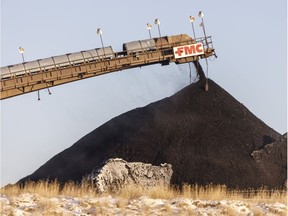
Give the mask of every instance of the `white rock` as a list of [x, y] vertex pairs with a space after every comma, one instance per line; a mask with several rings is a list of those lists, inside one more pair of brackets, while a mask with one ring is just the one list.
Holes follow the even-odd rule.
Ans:
[[88, 180], [93, 182], [98, 192], [116, 191], [121, 188], [125, 185], [132, 184], [137, 184], [135, 185], [146, 187], [160, 185], [166, 186], [170, 185], [171, 176], [173, 172], [171, 164], [161, 164], [160, 166], [156, 166], [139, 162], [126, 162], [125, 160], [118, 158], [114, 159], [110, 159], [93, 169], [92, 173], [88, 176]]

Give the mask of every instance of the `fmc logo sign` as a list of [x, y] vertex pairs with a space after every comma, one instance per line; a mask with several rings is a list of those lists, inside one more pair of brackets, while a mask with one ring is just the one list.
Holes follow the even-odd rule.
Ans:
[[192, 56], [196, 56], [199, 55], [204, 54], [204, 50], [203, 45], [202, 43], [198, 43], [194, 44], [188, 45], [176, 47], [173, 48], [174, 52], [175, 59], [186, 57]]

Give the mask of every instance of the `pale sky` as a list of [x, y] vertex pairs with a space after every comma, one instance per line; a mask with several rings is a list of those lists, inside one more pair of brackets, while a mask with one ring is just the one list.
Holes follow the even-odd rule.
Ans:
[[[197, 15], [201, 9], [205, 14], [204, 18], [207, 34], [212, 36], [218, 59], [209, 60], [209, 77], [221, 86], [265, 123], [283, 135], [287, 130], [287, 3], [283, 0], [252, 0], [232, 1], [228, 0], [208, 1], [199, 0], [167, 1], [148, 0], [144, 1], [127, 0], [119, 1], [103, 1], [83, 0], [79, 1], [63, 0], [40, 1], [36, 0], [1, 0], [1, 67], [19, 63], [23, 60], [17, 49], [21, 46], [25, 48], [24, 56], [26, 61], [101, 47], [101, 43], [96, 31], [99, 26], [103, 32], [103, 39], [105, 46], [111, 45], [115, 51], [120, 51], [124, 42], [149, 38], [146, 22], [152, 23], [157, 17], [160, 21], [161, 36], [185, 33], [192, 36], [192, 28], [188, 18], [193, 14], [196, 18], [196, 36], [204, 36]], [[85, 135], [117, 115], [135, 108], [143, 106], [173, 94], [189, 84], [188, 65], [178, 67], [173, 64], [163, 67], [157, 65], [110, 74], [52, 88], [52, 96], [45, 90], [41, 91], [41, 100], [37, 101], [37, 93], [32, 93], [1, 101], [1, 186], [15, 182], [34, 171], [56, 154], [70, 146]], [[152, 36], [157, 37], [159, 32], [153, 23]], [[202, 65], [206, 71], [205, 62], [201, 60]]]

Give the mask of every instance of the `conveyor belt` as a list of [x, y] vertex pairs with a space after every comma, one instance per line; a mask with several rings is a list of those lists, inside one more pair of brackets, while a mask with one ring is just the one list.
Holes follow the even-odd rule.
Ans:
[[[204, 53], [199, 55], [188, 56], [184, 54], [185, 49], [182, 46], [188, 46], [196, 43], [195, 40], [174, 44], [167, 44], [163, 47], [152, 51], [146, 51], [125, 55], [121, 52], [115, 53], [116, 58], [106, 59], [100, 59], [90, 62], [86, 62], [79, 64], [75, 64], [64, 67], [56, 67], [46, 70], [41, 70], [35, 73], [25, 73], [20, 76], [13, 76], [5, 79], [1, 78], [1, 100], [31, 92], [63, 84], [109, 73], [116, 72], [136, 67], [140, 67], [153, 64], [159, 64], [166, 65], [173, 62], [180, 64], [190, 62], [197, 61], [201, 58], [207, 58], [215, 54], [213, 47], [211, 49], [212, 41], [209, 41], [210, 47], [205, 44], [206, 39], [202, 39]], [[181, 57], [182, 51], [183, 53], [183, 57]], [[177, 56], [177, 51], [180, 56]], [[187, 50], [191, 52], [188, 48]]]

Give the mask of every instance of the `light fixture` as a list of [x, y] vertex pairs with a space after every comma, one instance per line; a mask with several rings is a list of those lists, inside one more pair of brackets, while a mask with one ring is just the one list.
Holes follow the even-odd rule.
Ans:
[[193, 34], [195, 41], [196, 39], [196, 38], [194, 26], [195, 17], [194, 16], [190, 16], [189, 19], [191, 23], [192, 27]]
[[152, 29], [152, 25], [149, 23], [147, 23], [147, 29], [150, 30]]
[[[156, 26], [157, 24], [159, 35], [159, 37], [161, 37], [160, 26], [160, 20], [159, 19], [155, 19], [154, 23], [155, 23]], [[162, 45], [162, 40], [161, 42], [161, 47]]]
[[97, 30], [97, 34], [100, 35], [104, 34], [103, 33], [101, 29], [99, 27]]
[[24, 52], [25, 51], [23, 47], [19, 47], [19, 53], [23, 54]]
[[151, 38], [151, 33], [152, 25], [150, 23], [146, 23], [148, 24], [146, 25], [149, 32], [150, 40], [152, 37]]
[[201, 19], [202, 18], [204, 17], [204, 13], [201, 11], [199, 11], [198, 15]]
[[102, 32], [101, 28], [98, 28], [97, 31], [97, 33], [100, 37], [102, 47], [104, 56], [104, 59], [106, 59], [105, 48], [104, 50], [104, 45], [102, 37], [103, 32]]
[[18, 50], [22, 57], [23, 62], [25, 62], [24, 55], [25, 50], [24, 49], [23, 47], [19, 47], [19, 49]]
[[195, 20], [195, 17], [194, 16], [190, 16], [189, 19], [192, 24]]
[[155, 25], [159, 26], [160, 24], [160, 23], [159, 19], [155, 19]]
[[200, 25], [202, 27], [204, 35], [207, 48], [209, 48], [209, 46], [206, 34], [205, 26], [203, 16], [204, 18], [204, 13], [201, 11], [199, 11], [198, 15], [201, 19], [202, 21]]

